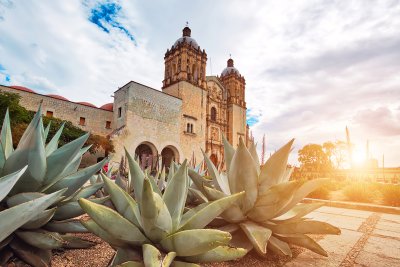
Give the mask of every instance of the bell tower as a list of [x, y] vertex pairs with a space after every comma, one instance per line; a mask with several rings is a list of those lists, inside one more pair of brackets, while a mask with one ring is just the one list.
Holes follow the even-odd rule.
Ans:
[[243, 108], [246, 108], [245, 95], [245, 79], [234, 66], [234, 62], [231, 57], [227, 62], [227, 67], [223, 71], [220, 78], [222, 83], [228, 91], [228, 103], [235, 104]]
[[163, 89], [181, 81], [185, 81], [202, 88], [206, 90], [206, 69], [207, 55], [204, 49], [202, 50], [194, 38], [191, 37], [191, 30], [187, 25], [182, 31], [182, 37], [179, 38], [165, 54], [164, 58], [165, 64], [165, 70], [163, 84]]
[[235, 146], [239, 144], [239, 138], [241, 137], [247, 141], [248, 139], [246, 117], [245, 87], [245, 79], [234, 66], [234, 62], [232, 58], [229, 58], [227, 62], [227, 67], [221, 72], [220, 80], [226, 89], [227, 91], [227, 110], [228, 122], [227, 133], [227, 137], [228, 141]]

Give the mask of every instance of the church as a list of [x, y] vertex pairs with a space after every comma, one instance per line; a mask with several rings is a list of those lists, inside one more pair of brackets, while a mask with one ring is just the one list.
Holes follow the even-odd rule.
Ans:
[[20, 103], [29, 110], [35, 110], [41, 101], [45, 116], [53, 116], [64, 120], [68, 120], [84, 130], [109, 137], [115, 146], [115, 152], [112, 156], [112, 161], [118, 161], [124, 153], [124, 146], [131, 154], [135, 153], [139, 157], [142, 168], [155, 168], [161, 165], [169, 166], [172, 160], [180, 162], [187, 158], [192, 164], [200, 163], [203, 157], [201, 150], [206, 151], [212, 160], [217, 166], [223, 162], [223, 152], [222, 135], [225, 135], [229, 142], [236, 146], [240, 137], [249, 143], [249, 129], [246, 123], [245, 79], [235, 67], [233, 59], [228, 59], [226, 68], [222, 70], [220, 76], [206, 76], [207, 53], [199, 45], [191, 35], [191, 29], [187, 26], [182, 30], [182, 35], [166, 52], [164, 58], [165, 71], [161, 91], [133, 81], [129, 82], [114, 92], [114, 101], [100, 107], [84, 102], [73, 102], [61, 96], [39, 94], [28, 88], [20, 86], [0, 86], [0, 91], [14, 92], [20, 94], [21, 98]]

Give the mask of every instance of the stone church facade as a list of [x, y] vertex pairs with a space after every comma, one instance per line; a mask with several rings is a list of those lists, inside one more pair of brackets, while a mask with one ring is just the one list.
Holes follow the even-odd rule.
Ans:
[[[186, 158], [194, 164], [200, 162], [203, 158], [201, 150], [206, 151], [216, 165], [222, 164], [223, 156], [222, 135], [226, 136], [231, 143], [236, 146], [241, 136], [248, 142], [248, 126], [246, 122], [245, 79], [234, 66], [233, 59], [228, 59], [226, 68], [222, 71], [220, 76], [206, 76], [207, 54], [191, 36], [191, 31], [189, 27], [184, 27], [182, 35], [165, 54], [164, 60], [165, 68], [162, 90], [157, 90], [133, 81], [126, 84], [117, 90], [114, 94], [114, 101], [98, 108], [89, 103], [72, 102], [59, 96], [37, 94], [30, 89], [24, 90], [17, 86], [12, 87], [0, 86], [1, 91], [15, 91], [21, 95], [21, 104], [31, 110], [35, 110], [41, 99], [48, 99], [43, 104], [43, 113], [63, 119], [68, 120], [85, 130], [108, 136], [113, 141], [116, 151], [113, 157], [113, 161], [119, 161], [124, 152], [124, 146], [131, 154], [135, 153], [139, 158], [143, 168], [155, 168], [156, 166], [167, 165], [173, 160], [181, 162]], [[83, 110], [88, 110], [83, 117]], [[85, 125], [81, 124], [84, 117]]]

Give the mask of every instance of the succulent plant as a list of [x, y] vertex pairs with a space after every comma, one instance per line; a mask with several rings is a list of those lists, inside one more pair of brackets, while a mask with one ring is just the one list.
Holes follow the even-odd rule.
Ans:
[[321, 204], [304, 204], [299, 202], [311, 192], [330, 180], [326, 179], [318, 179], [307, 181], [289, 181], [291, 169], [287, 167], [288, 158], [294, 139], [289, 142], [270, 157], [264, 165], [260, 165], [255, 145], [251, 144], [248, 149], [241, 138], [236, 150], [223, 138], [226, 167], [226, 172], [219, 172], [204, 152], [204, 156], [208, 171], [213, 180], [213, 187], [202, 186], [202, 177], [195, 172], [189, 170], [189, 175], [208, 199], [214, 201], [228, 196], [237, 192], [245, 191], [245, 196], [220, 215], [227, 222], [220, 229], [231, 232], [233, 236], [231, 244], [249, 249], [253, 248], [261, 255], [265, 255], [268, 249], [278, 254], [291, 256], [292, 252], [289, 244], [300, 246], [327, 257], [326, 251], [316, 242], [306, 234], [340, 234], [340, 229], [327, 223], [308, 219], [304, 216], [321, 206]]
[[[88, 179], [101, 169], [106, 160], [78, 171], [78, 168], [83, 154], [87, 151], [88, 147], [82, 148], [88, 136], [87, 134], [59, 148], [57, 144], [63, 129], [62, 126], [46, 146], [45, 142], [49, 131], [50, 124], [44, 130], [41, 113], [41, 106], [22, 136], [16, 149], [12, 145], [12, 138], [8, 110], [6, 113], [0, 136], [0, 171], [2, 178], [0, 178], [0, 206], [2, 210], [0, 214], [0, 265], [4, 264], [14, 255], [33, 266], [49, 266], [52, 249], [63, 248], [85, 248], [93, 245], [93, 243], [68, 234], [72, 232], [87, 232], [86, 228], [73, 218], [85, 213], [76, 201], [80, 198], [88, 198], [95, 192], [102, 187], [103, 183], [82, 187]], [[91, 201], [101, 203], [108, 198], [101, 199], [91, 199]]]
[[[203, 229], [209, 222], [242, 197], [244, 193], [240, 193], [200, 205], [184, 213], [184, 208], [188, 190], [187, 160], [182, 164], [168, 181], [163, 194], [158, 187], [140, 168], [139, 164], [126, 152], [129, 165], [129, 174], [131, 183], [134, 190], [135, 200], [128, 193], [104, 175], [102, 175], [106, 191], [108, 192], [117, 211], [101, 205], [80, 198], [79, 203], [91, 219], [80, 221], [86, 228], [107, 242], [117, 250], [109, 266], [158, 266], [178, 266], [184, 262], [189, 263], [232, 260], [241, 257], [248, 251], [241, 248], [233, 248], [228, 246], [231, 237], [229, 233], [213, 229]], [[163, 253], [167, 256], [164, 260], [160, 260]], [[195, 264], [191, 266], [199, 266]]]

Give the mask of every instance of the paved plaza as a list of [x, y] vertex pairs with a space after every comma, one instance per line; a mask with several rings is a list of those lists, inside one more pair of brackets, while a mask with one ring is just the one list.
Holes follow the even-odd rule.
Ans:
[[359, 267], [367, 266], [376, 267], [393, 267], [400, 266], [400, 215], [387, 214], [375, 212], [338, 208], [324, 206], [317, 210], [311, 213], [307, 217], [318, 220], [328, 222], [342, 229], [342, 234], [337, 236], [326, 236], [318, 243], [328, 252], [329, 257], [323, 257], [309, 251], [305, 251], [284, 266], [288, 267], [323, 266], [348, 267], [352, 266]]

